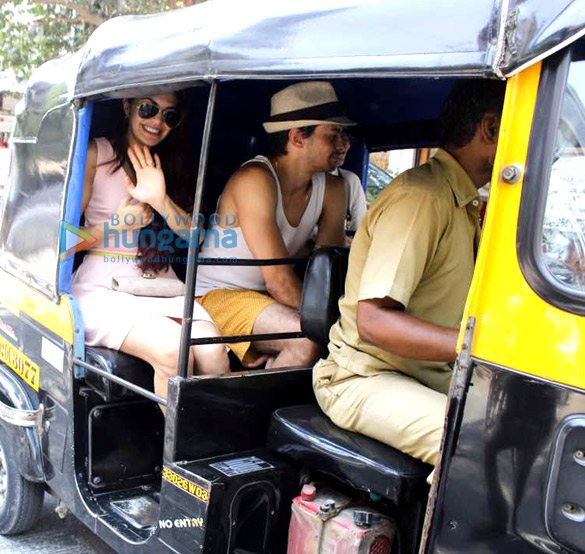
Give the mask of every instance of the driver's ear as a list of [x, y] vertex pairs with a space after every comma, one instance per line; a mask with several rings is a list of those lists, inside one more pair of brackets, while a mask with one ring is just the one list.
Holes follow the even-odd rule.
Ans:
[[480, 123], [480, 134], [483, 141], [487, 143], [493, 144], [497, 143], [499, 131], [500, 119], [495, 113], [486, 113], [483, 117]]

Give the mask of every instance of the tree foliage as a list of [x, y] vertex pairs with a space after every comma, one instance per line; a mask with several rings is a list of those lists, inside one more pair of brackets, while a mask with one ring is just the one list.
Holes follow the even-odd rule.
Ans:
[[0, 0], [0, 70], [13, 69], [19, 79], [28, 77], [32, 69], [48, 60], [79, 49], [86, 41], [95, 28], [107, 19], [120, 15], [157, 13], [163, 11], [197, 3], [203, 0], [18, 0]]

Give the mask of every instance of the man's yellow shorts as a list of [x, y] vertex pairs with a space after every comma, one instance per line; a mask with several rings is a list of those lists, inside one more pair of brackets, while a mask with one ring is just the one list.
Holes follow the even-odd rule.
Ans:
[[[264, 309], [277, 301], [265, 293], [245, 289], [239, 290], [217, 289], [209, 292], [196, 300], [206, 309], [218, 327], [222, 335], [226, 336], [239, 335], [251, 335], [257, 317]], [[249, 350], [251, 345], [250, 341], [228, 344], [231, 349], [243, 363], [253, 362], [256, 357]]]

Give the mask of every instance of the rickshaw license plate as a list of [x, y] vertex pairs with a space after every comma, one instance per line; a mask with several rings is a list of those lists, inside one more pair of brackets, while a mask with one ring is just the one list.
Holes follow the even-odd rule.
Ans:
[[210, 466], [229, 477], [275, 468], [274, 466], [267, 462], [255, 456], [246, 457], [233, 459], [210, 464]]
[[38, 365], [33, 362], [18, 349], [3, 337], [0, 336], [0, 361], [4, 362], [9, 367], [37, 392], [39, 391], [39, 383], [40, 369]]
[[209, 499], [209, 491], [186, 478], [179, 475], [167, 467], [163, 467], [162, 478], [178, 488], [186, 492], [195, 498], [205, 503], [207, 503]]

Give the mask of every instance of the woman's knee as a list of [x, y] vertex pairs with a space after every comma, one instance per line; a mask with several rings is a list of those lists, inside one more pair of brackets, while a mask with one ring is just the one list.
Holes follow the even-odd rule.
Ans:
[[149, 356], [151, 363], [155, 368], [157, 370], [169, 376], [174, 376], [177, 372], [179, 357], [179, 350], [178, 345], [170, 346], [172, 345], [157, 345], [152, 351]]
[[229, 371], [229, 360], [225, 344], [212, 344], [210, 345], [201, 345], [193, 347], [194, 363], [194, 373], [202, 375], [218, 375], [223, 374]]
[[[194, 357], [194, 374], [222, 374], [229, 371], [229, 360], [225, 344], [208, 344], [206, 345], [199, 345], [192, 347], [192, 353]], [[203, 338], [211, 338], [220, 337], [221, 334], [215, 324], [204, 320], [194, 321], [192, 327], [192, 337]]]

